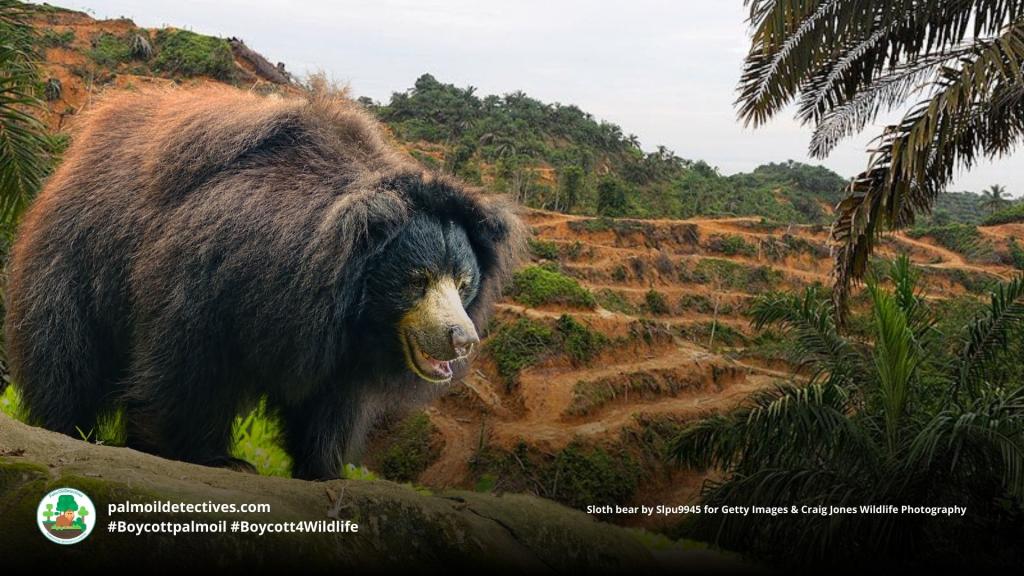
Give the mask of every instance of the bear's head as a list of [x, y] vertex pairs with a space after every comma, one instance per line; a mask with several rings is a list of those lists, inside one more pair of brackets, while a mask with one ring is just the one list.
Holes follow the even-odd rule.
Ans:
[[454, 221], [446, 221], [430, 216], [416, 215], [381, 253], [367, 275], [364, 309], [368, 322], [380, 325], [380, 332], [393, 336], [392, 352], [400, 352], [406, 368], [421, 379], [436, 383], [447, 382], [453, 375], [452, 363], [466, 358], [480, 339], [468, 312], [480, 292], [481, 272], [478, 260], [465, 229]]
[[511, 265], [516, 259], [522, 234], [518, 221], [505, 205], [481, 198], [453, 181], [441, 178], [416, 176], [392, 181], [408, 204], [410, 215], [367, 264], [360, 308], [365, 334], [360, 361], [373, 365], [374, 373], [401, 372], [435, 384], [447, 382], [458, 373], [480, 339], [479, 333]]

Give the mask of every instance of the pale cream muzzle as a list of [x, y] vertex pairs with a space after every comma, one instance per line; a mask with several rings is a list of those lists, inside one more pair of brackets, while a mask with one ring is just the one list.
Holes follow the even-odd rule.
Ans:
[[401, 339], [407, 365], [416, 375], [425, 380], [438, 383], [448, 381], [453, 375], [452, 363], [468, 356], [479, 339], [476, 329], [464, 308], [455, 280], [450, 277], [442, 277], [431, 283], [418, 304], [403, 317], [399, 325], [399, 335]]

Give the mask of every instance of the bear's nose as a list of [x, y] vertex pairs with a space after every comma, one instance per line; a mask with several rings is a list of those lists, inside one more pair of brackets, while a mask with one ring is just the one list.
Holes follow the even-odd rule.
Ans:
[[467, 329], [461, 326], [451, 326], [450, 333], [451, 343], [457, 355], [461, 357], [466, 356], [472, 351], [473, 345], [479, 342], [479, 338], [474, 328], [470, 327]]

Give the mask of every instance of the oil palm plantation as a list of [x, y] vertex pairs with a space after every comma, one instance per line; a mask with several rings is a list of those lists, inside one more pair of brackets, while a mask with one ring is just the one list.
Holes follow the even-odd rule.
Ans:
[[1012, 152], [1024, 133], [1024, 3], [1019, 0], [747, 0], [752, 28], [752, 42], [740, 84], [739, 115], [749, 125], [760, 126], [795, 102], [797, 119], [814, 127], [809, 152], [823, 158], [843, 139], [863, 130], [883, 113], [908, 109], [898, 122], [885, 128], [875, 141], [867, 168], [852, 181], [847, 198], [839, 204], [834, 225], [836, 286], [833, 295], [841, 313], [845, 308], [851, 281], [864, 277], [872, 249], [882, 232], [911, 225], [918, 213], [927, 212], [958, 170], [971, 167], [980, 157], [997, 157]]
[[[868, 281], [869, 316], [861, 336], [846, 336], [838, 330], [827, 292], [809, 287], [804, 294], [770, 294], [758, 298], [751, 308], [756, 327], [776, 326], [793, 345], [793, 359], [809, 381], [789, 384], [753, 396], [736, 412], [708, 417], [687, 427], [671, 444], [671, 456], [683, 466], [724, 471], [726, 480], [705, 484], [704, 504], [797, 507], [805, 505], [855, 506], [881, 504], [920, 506], [965, 505], [969, 514], [962, 518], [886, 514], [701, 516], [693, 527], [695, 536], [799, 565], [814, 561], [877, 562], [882, 560], [1019, 562], [1024, 490], [1024, 392], [1018, 358], [1006, 351], [1009, 344], [1019, 347], [1024, 316], [1024, 277], [999, 285], [988, 304], [959, 334], [942, 333], [927, 302], [916, 289], [915, 273], [905, 257], [894, 262], [885, 284]], [[1008, 551], [1009, 559], [991, 551]]]

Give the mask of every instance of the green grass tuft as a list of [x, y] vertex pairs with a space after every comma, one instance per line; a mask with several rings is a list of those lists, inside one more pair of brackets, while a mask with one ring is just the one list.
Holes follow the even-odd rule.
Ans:
[[2, 395], [0, 395], [0, 412], [10, 417], [20, 421], [26, 421], [26, 415], [22, 407], [20, 396], [15, 387], [8, 385]]
[[290, 477], [292, 464], [291, 459], [280, 445], [281, 430], [279, 422], [275, 415], [269, 413], [264, 399], [256, 408], [247, 415], [236, 419], [233, 429], [233, 439], [232, 456], [245, 460], [255, 466], [261, 475]]

